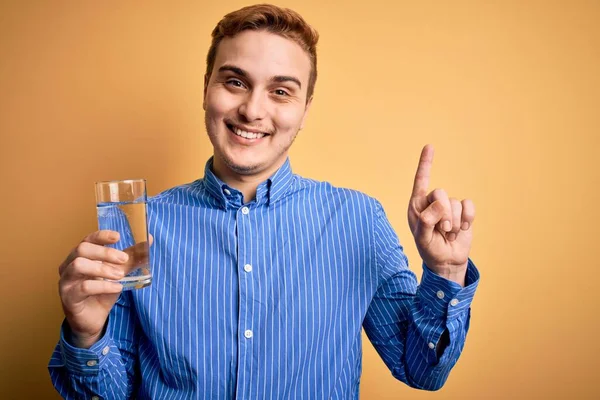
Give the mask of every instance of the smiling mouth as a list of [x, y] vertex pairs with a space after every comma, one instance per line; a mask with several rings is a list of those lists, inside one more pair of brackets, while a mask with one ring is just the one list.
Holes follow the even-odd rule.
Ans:
[[249, 132], [239, 128], [229, 123], [226, 123], [227, 128], [233, 133], [237, 136], [247, 139], [259, 139], [264, 137], [269, 135], [265, 133]]

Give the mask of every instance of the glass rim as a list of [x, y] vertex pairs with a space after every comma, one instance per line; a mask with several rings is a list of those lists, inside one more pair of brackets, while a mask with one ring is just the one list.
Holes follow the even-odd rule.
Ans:
[[134, 183], [143, 182], [144, 184], [147, 182], [146, 179], [124, 179], [120, 180], [111, 180], [97, 181], [93, 184], [97, 185], [115, 183]]

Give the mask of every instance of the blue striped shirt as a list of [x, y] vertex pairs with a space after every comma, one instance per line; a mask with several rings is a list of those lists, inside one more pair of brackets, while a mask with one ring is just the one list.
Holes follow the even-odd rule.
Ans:
[[[471, 302], [480, 276], [470, 259], [464, 288], [433, 273], [424, 264], [422, 280], [419, 286], [398, 239], [379, 202], [365, 194], [293, 175], [289, 160], [270, 178], [258, 187], [255, 200], [245, 204], [241, 193], [223, 183], [211, 172], [212, 160], [208, 160], [204, 178], [166, 191], [148, 200], [148, 228], [155, 240], [150, 252], [153, 280], [148, 288], [123, 292], [110, 314], [104, 336], [89, 349], [76, 349], [66, 340], [68, 328], [64, 323], [59, 341], [49, 363], [50, 379], [64, 398], [124, 399], [129, 397], [159, 399], [358, 399], [362, 364], [362, 327], [394, 377], [414, 387], [431, 390], [441, 388], [462, 351], [469, 324]], [[446, 329], [451, 342], [439, 359], [435, 346]]]

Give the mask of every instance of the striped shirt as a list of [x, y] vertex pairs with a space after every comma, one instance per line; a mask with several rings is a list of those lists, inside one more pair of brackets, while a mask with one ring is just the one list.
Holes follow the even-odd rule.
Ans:
[[[166, 191], [148, 200], [148, 229], [155, 239], [150, 252], [153, 280], [148, 288], [123, 292], [109, 316], [105, 335], [89, 349], [78, 349], [68, 343], [68, 326], [64, 322], [60, 338], [49, 363], [50, 379], [64, 398], [139, 399], [358, 399], [362, 362], [362, 327], [394, 377], [416, 388], [435, 390], [443, 385], [462, 351], [469, 325], [470, 306], [480, 275], [470, 259], [464, 288], [439, 276], [423, 265], [423, 276], [419, 286], [402, 247], [379, 202], [359, 192], [308, 179], [293, 174], [288, 160], [272, 177], [258, 186], [255, 200], [244, 204], [242, 193], [226, 185], [212, 173], [212, 158], [206, 165], [204, 178]], [[446, 330], [451, 342], [439, 359], [434, 348]]]

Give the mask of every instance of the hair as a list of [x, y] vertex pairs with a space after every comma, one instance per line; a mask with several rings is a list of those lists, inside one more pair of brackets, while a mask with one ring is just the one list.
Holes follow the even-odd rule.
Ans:
[[307, 90], [307, 103], [312, 96], [317, 77], [317, 60], [316, 47], [319, 36], [317, 31], [313, 28], [295, 11], [268, 4], [259, 4], [245, 7], [224, 16], [212, 32], [212, 42], [207, 55], [206, 79], [210, 79], [213, 69], [219, 43], [226, 37], [233, 37], [244, 30], [262, 30], [279, 35], [295, 42], [308, 54], [311, 64], [311, 68]]

